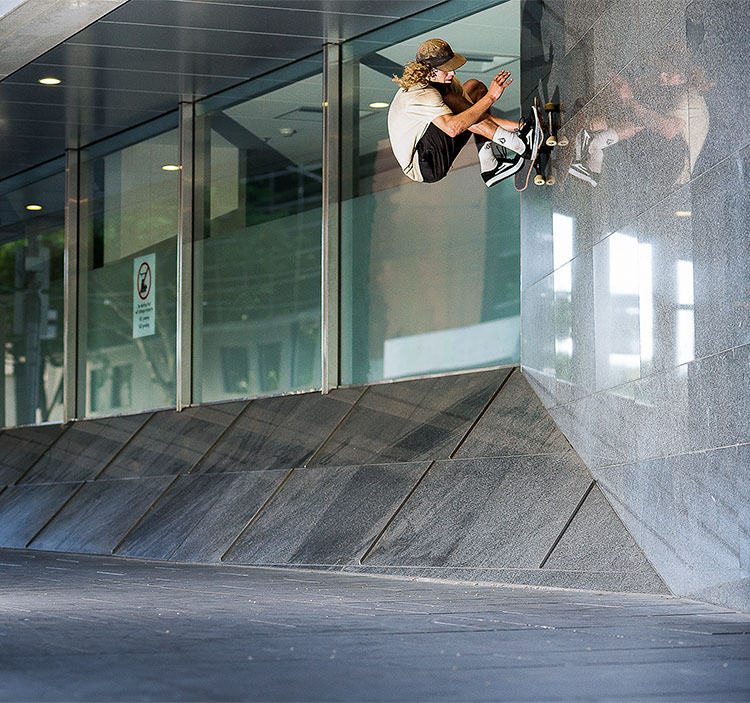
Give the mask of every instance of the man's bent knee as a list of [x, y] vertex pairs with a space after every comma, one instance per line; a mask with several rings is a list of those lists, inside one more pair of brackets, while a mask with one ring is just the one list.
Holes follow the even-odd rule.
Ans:
[[487, 86], [482, 82], [476, 79], [468, 79], [463, 85], [464, 90], [474, 103], [475, 102], [483, 97], [487, 92]]

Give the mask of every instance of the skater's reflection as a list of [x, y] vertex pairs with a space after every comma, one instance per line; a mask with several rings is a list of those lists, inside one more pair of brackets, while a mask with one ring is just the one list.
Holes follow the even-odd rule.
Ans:
[[705, 142], [709, 127], [709, 112], [704, 96], [711, 86], [702, 67], [681, 68], [680, 64], [689, 63], [688, 49], [683, 45], [671, 47], [672, 57], [661, 62], [656, 71], [650, 73], [632, 85], [619, 75], [610, 74], [615, 118], [604, 114], [593, 117], [577, 133], [575, 139], [575, 152], [568, 174], [594, 187], [599, 183], [608, 148], [645, 130], [656, 136], [649, 144], [651, 161], [658, 164], [662, 177], [676, 184], [684, 184], [688, 182]]

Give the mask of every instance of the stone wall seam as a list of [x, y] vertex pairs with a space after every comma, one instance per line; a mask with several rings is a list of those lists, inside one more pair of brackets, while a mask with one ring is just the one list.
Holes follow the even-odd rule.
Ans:
[[90, 481], [84, 480], [80, 484], [73, 492], [53, 514], [32, 537], [26, 544], [25, 548], [29, 549], [33, 543], [56, 518], [82, 489]]
[[224, 562], [226, 558], [232, 550], [240, 541], [265, 510], [272, 502], [288, 481], [296, 469], [292, 468], [281, 481], [271, 494], [258, 509], [230, 545], [220, 557], [220, 562]]
[[93, 480], [99, 480], [105, 472], [122, 453], [130, 443], [144, 428], [152, 419], [155, 416], [156, 412], [152, 412], [146, 420], [146, 421], [141, 424], [130, 437], [110, 459], [110, 460], [106, 462], [104, 466], [95, 476]]
[[[176, 483], [180, 477], [179, 473], [173, 478], [162, 492], [151, 504], [126, 532], [124, 535], [111, 550], [111, 554], [115, 555], [120, 548], [136, 529], [153, 510], [156, 506], [164, 497]], [[135, 480], [138, 480], [144, 477], [136, 477]]]
[[[688, 362], [663, 369], [658, 369], [650, 373], [614, 386], [598, 390], [576, 398], [573, 402], [556, 403], [545, 407], [550, 411], [560, 408], [569, 407], [584, 400], [592, 398], [599, 395], [610, 393], [619, 389], [623, 389], [629, 386], [645, 380], [650, 380], [674, 371], [684, 366], [708, 360], [741, 349], [750, 348], [750, 343], [733, 346], [704, 356], [695, 358]], [[533, 372], [542, 374], [539, 370], [529, 366], [522, 366], [521, 369], [528, 369], [533, 379]]]
[[448, 459], [453, 459], [456, 454], [491, 406], [511, 377], [517, 370], [520, 372], [520, 367], [514, 367], [503, 380], [482, 409], [480, 411], [470, 426], [464, 434], [459, 440], [455, 447], [448, 456]]
[[16, 480], [13, 485], [19, 485], [23, 479], [29, 474], [36, 465], [57, 443], [67, 432], [72, 425], [72, 423], [68, 423], [59, 435], [29, 466]]
[[322, 451], [335, 434], [341, 427], [353, 412], [367, 392], [371, 386], [366, 386], [360, 395], [343, 416], [316, 450], [311, 455], [304, 464], [302, 468], [307, 468]]
[[542, 559], [538, 568], [542, 570], [570, 526], [583, 505], [593, 489], [597, 484], [596, 480], [593, 480], [586, 489], [582, 496], [556, 538], [553, 542], [548, 551]]
[[248, 409], [253, 400], [249, 400], [242, 409], [225, 428], [214, 441], [203, 453], [186, 473], [187, 474], [192, 474], [203, 462], [211, 453], [224, 437], [234, 426]]
[[370, 545], [361, 556], [357, 560], [358, 565], [362, 565], [378, 544], [383, 536], [417, 489], [429, 471], [436, 462], [433, 459], [401, 503], [399, 505]]

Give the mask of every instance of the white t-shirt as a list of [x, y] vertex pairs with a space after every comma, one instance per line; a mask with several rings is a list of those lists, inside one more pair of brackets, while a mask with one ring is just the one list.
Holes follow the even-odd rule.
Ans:
[[[432, 120], [439, 116], [453, 114], [451, 109], [446, 105], [440, 92], [429, 84], [415, 85], [408, 90], [399, 89], [391, 103], [388, 115], [388, 129], [392, 150], [404, 173], [413, 180], [421, 182], [423, 178], [419, 166], [416, 150], [417, 143], [424, 134]], [[448, 87], [450, 91], [467, 97], [460, 82], [454, 77]]]

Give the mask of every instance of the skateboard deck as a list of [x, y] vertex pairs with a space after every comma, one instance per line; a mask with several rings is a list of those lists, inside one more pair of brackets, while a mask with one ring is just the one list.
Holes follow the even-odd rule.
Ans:
[[539, 148], [542, 144], [544, 139], [544, 134], [541, 115], [538, 98], [535, 98], [532, 107], [532, 113], [535, 121], [534, 132], [534, 143], [530, 158], [525, 158], [522, 168], [515, 174], [514, 179], [515, 189], [520, 192], [527, 188], [532, 170], [534, 170], [539, 152]]

